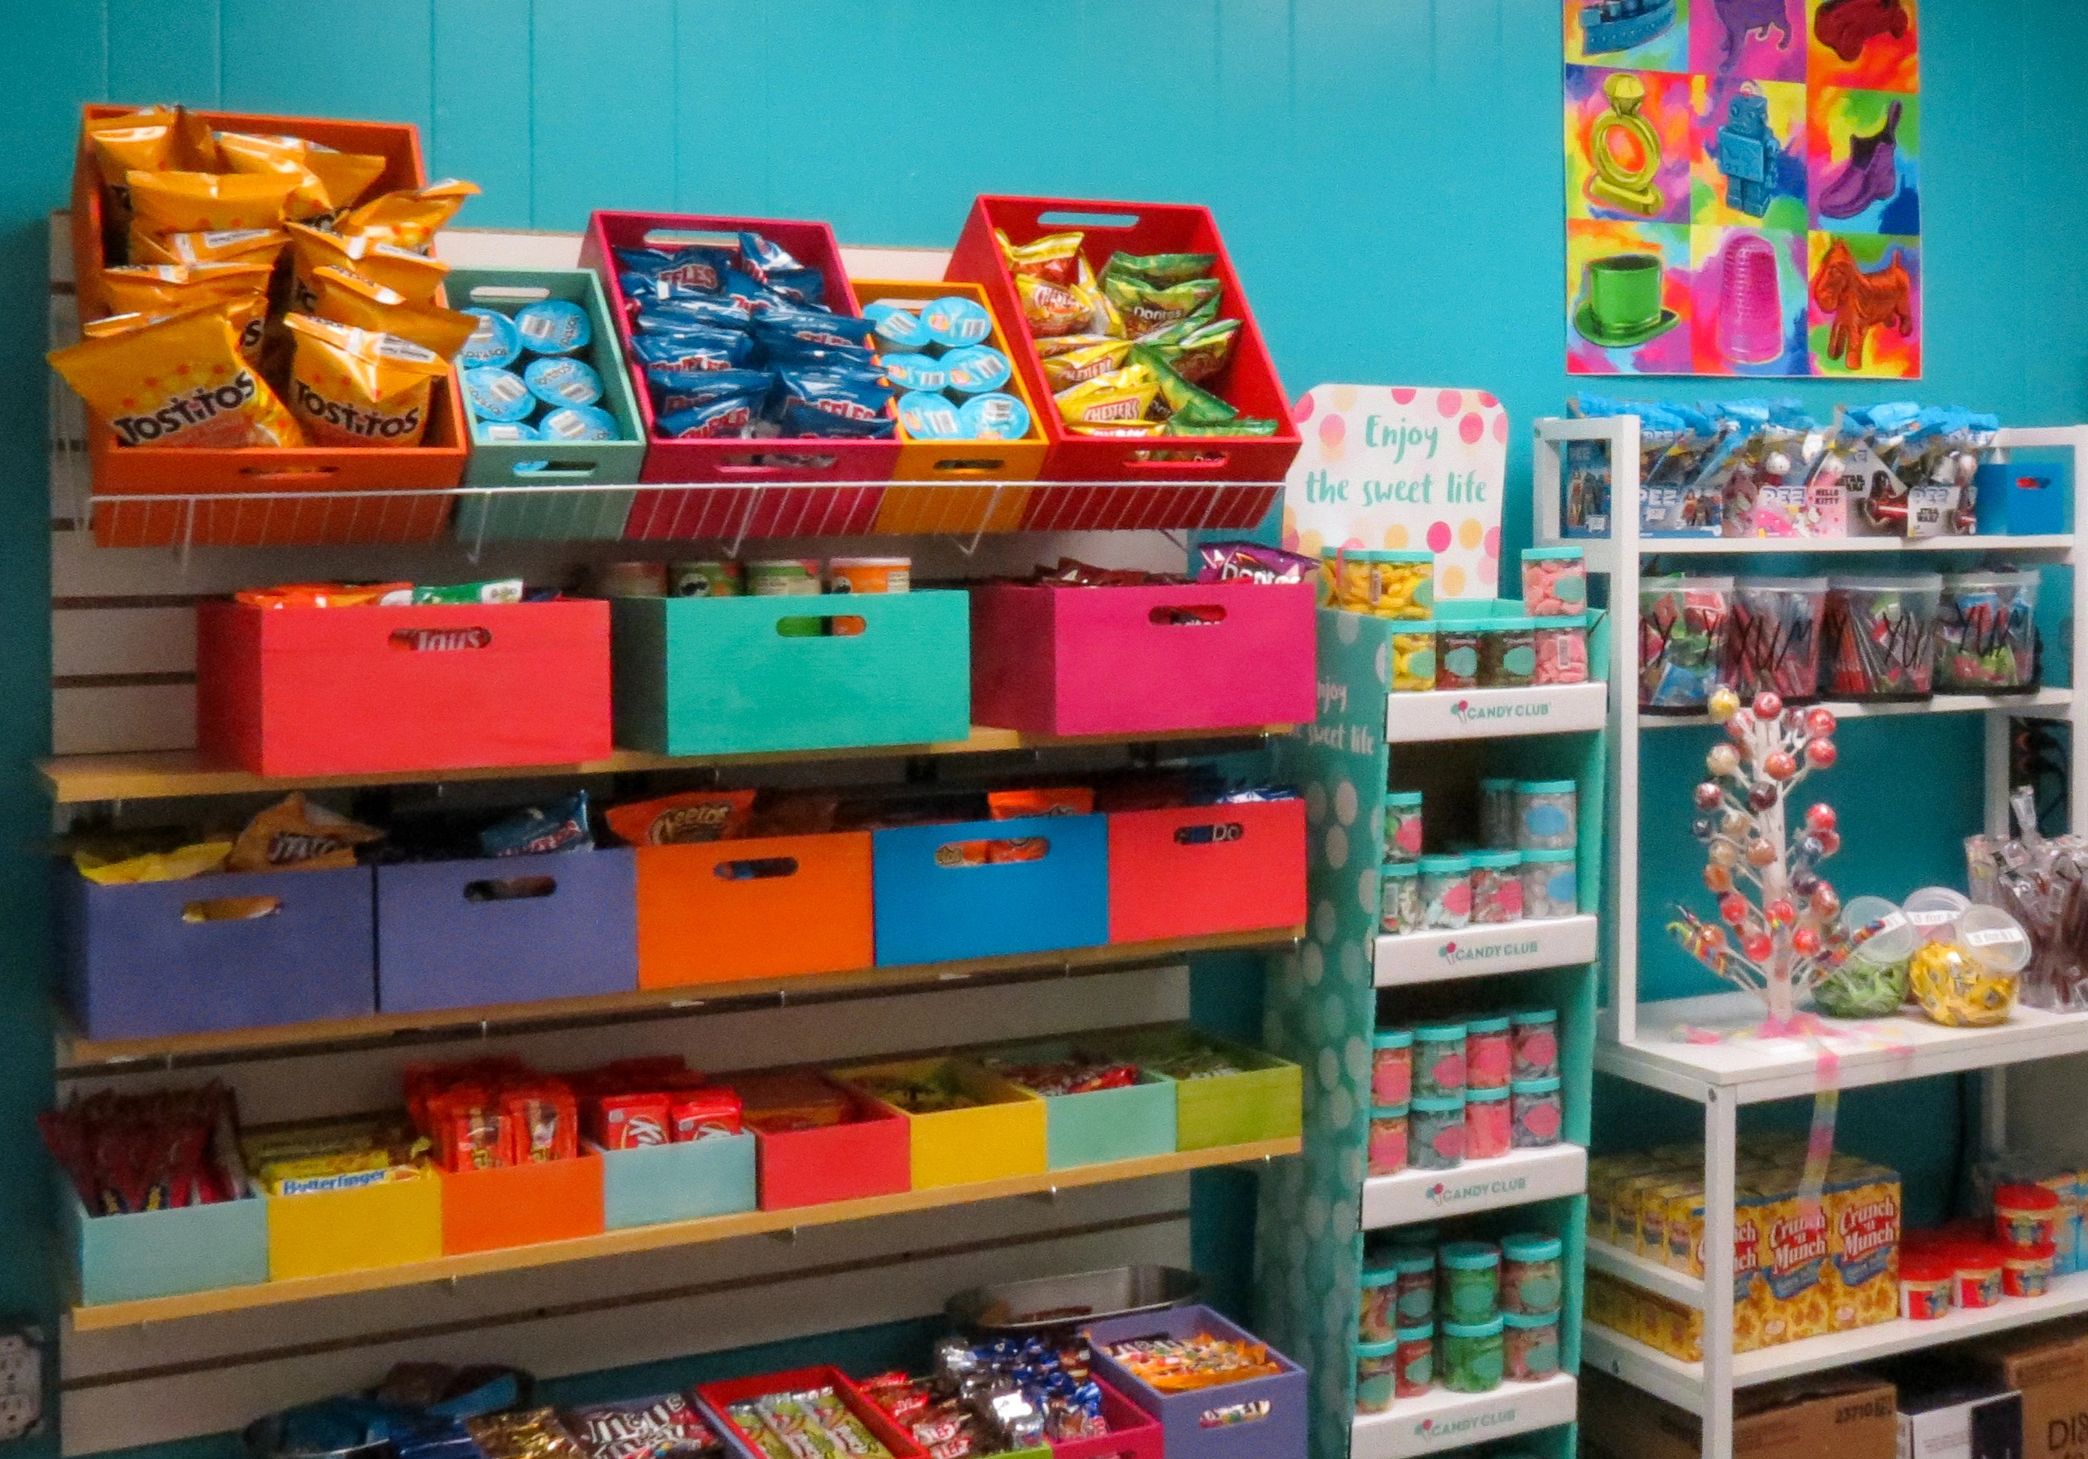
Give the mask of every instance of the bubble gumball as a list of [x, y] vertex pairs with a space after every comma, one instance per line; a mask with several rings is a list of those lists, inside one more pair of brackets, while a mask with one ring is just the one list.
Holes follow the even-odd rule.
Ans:
[[1706, 766], [1712, 776], [1720, 778], [1736, 775], [1740, 765], [1739, 751], [1731, 745], [1721, 744], [1712, 748], [1706, 755]]
[[1715, 782], [1706, 781], [1698, 784], [1694, 794], [1697, 806], [1700, 810], [1709, 811], [1716, 809], [1722, 804], [1723, 792]]
[[1815, 803], [1806, 812], [1805, 822], [1808, 830], [1816, 832], [1834, 830], [1837, 823], [1837, 817], [1832, 807], [1824, 803]]
[[1714, 723], [1724, 725], [1741, 709], [1738, 696], [1731, 688], [1719, 687], [1712, 692], [1707, 702], [1707, 709], [1710, 718]]

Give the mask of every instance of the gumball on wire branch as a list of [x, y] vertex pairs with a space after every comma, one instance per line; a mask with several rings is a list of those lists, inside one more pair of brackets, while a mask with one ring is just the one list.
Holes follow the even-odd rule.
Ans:
[[1730, 688], [1720, 687], [1708, 697], [1710, 717], [1725, 728], [1725, 738], [1706, 754], [1706, 779], [1694, 787], [1692, 829], [1707, 851], [1706, 888], [1717, 894], [1716, 917], [1708, 922], [1678, 903], [1671, 931], [1686, 950], [1719, 977], [1763, 997], [1771, 1023], [1788, 1024], [1796, 1014], [1799, 997], [1832, 972], [1858, 939], [1840, 926], [1840, 899], [1818, 868], [1841, 846], [1837, 819], [1831, 806], [1815, 803], [1795, 828], [1786, 812], [1790, 795], [1811, 774], [1834, 766], [1836, 718], [1827, 708], [1786, 709], [1777, 694], [1764, 692], [1745, 705]]

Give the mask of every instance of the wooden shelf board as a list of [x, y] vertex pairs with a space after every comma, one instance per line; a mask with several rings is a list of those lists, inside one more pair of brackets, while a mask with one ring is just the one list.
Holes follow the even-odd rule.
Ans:
[[843, 973], [765, 980], [695, 984], [599, 996], [424, 1012], [389, 1014], [157, 1038], [90, 1041], [64, 1028], [62, 1018], [55, 1059], [60, 1072], [128, 1062], [215, 1058], [238, 1053], [320, 1045], [350, 1045], [384, 1041], [401, 1035], [448, 1029], [520, 1028], [688, 1013], [707, 1006], [717, 1012], [780, 1003], [800, 1003], [977, 981], [1035, 971], [1076, 975], [1207, 953], [1256, 949], [1296, 942], [1304, 935], [1300, 926], [1150, 942], [1128, 943], [953, 962], [861, 969]]
[[601, 760], [559, 765], [483, 767], [335, 775], [269, 776], [210, 766], [192, 749], [51, 757], [37, 763], [43, 785], [58, 805], [120, 801], [278, 793], [297, 790], [604, 775], [826, 761], [976, 755], [1161, 743], [1255, 739], [1292, 732], [1288, 725], [1252, 725], [1231, 728], [1153, 731], [1101, 736], [1054, 736], [975, 726], [967, 739], [923, 744], [676, 757], [622, 749]]
[[71, 1307], [71, 1328], [83, 1332], [190, 1318], [635, 1253], [1019, 1197], [1298, 1155], [1302, 1140], [1289, 1138], [1105, 1163], [992, 1181], [773, 1211], [759, 1211], [617, 1230], [568, 1240], [439, 1258], [415, 1263], [126, 1302]]

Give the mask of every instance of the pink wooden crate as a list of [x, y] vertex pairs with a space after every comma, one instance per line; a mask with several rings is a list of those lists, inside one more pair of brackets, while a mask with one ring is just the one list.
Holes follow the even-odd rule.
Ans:
[[1096, 735], [1304, 723], [1315, 715], [1315, 585], [1232, 583], [1117, 587], [986, 586], [972, 591], [973, 718], [979, 724], [1041, 734]]

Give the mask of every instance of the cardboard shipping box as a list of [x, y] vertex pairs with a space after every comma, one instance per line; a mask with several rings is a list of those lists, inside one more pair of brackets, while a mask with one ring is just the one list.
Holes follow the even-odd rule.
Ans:
[[2076, 1323], [2007, 1334], [1978, 1343], [1972, 1349], [1973, 1358], [2000, 1383], [2021, 1393], [2022, 1459], [2088, 1459], [2088, 1325]]
[[[1826, 1374], [1743, 1390], [1736, 1396], [1733, 1459], [1895, 1459], [1897, 1448], [1896, 1394], [1892, 1384], [1858, 1375]], [[1582, 1448], [1587, 1459], [1697, 1459], [1701, 1452], [1701, 1417], [1667, 1404], [1596, 1372], [1584, 1373], [1580, 1409]]]
[[1980, 1363], [1959, 1349], [1910, 1354], [1882, 1365], [1880, 1375], [1895, 1384], [1898, 1392], [1899, 1459], [2023, 1459], [2023, 1398], [1999, 1378], [1990, 1364]]

